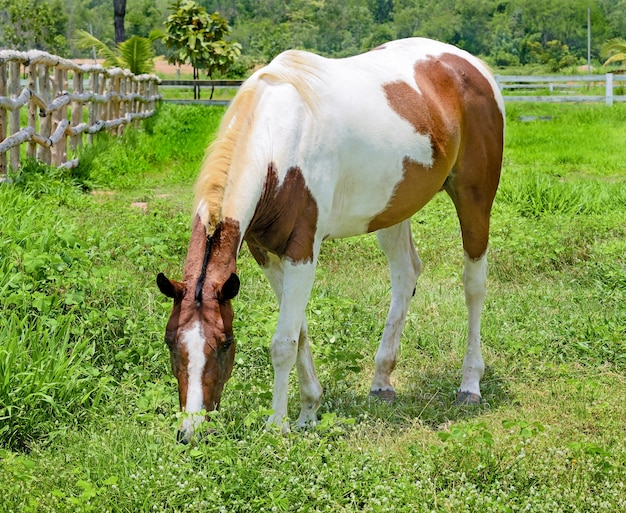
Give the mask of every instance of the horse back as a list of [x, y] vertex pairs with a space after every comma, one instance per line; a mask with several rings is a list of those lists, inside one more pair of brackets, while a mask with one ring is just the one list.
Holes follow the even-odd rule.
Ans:
[[[358, 235], [397, 224], [421, 209], [456, 173], [481, 173], [481, 159], [501, 160], [504, 124], [502, 99], [494, 80], [479, 60], [451, 46], [423, 39], [409, 39], [390, 43], [368, 53], [345, 59], [327, 59], [303, 52], [291, 51], [282, 55], [253, 78], [262, 94], [257, 103], [246, 146], [247, 161], [241, 172], [257, 174], [243, 178], [259, 188], [258, 201], [248, 216], [246, 238], [255, 246], [298, 261], [312, 259], [314, 243], [324, 238]], [[487, 173], [499, 173], [499, 163], [487, 166]]]

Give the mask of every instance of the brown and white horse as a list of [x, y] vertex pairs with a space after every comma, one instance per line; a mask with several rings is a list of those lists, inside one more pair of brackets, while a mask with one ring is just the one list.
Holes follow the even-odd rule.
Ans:
[[165, 337], [178, 383], [181, 409], [190, 413], [181, 426], [180, 440], [187, 442], [203, 418], [201, 412], [218, 408], [224, 385], [232, 373], [235, 349], [231, 300], [240, 289], [235, 264], [244, 240], [267, 277], [280, 304], [278, 324], [270, 345], [274, 372], [273, 413], [268, 421], [287, 429], [288, 376], [296, 364], [300, 383], [301, 409], [297, 425], [314, 423], [322, 394], [309, 347], [305, 310], [313, 283], [321, 244], [325, 239], [358, 235], [375, 231], [388, 260], [392, 284], [391, 305], [376, 358], [371, 393], [390, 400], [396, 395], [390, 380], [407, 311], [422, 266], [411, 236], [410, 218], [440, 190], [445, 190], [454, 202], [461, 227], [465, 259], [463, 278], [469, 321], [468, 338], [457, 402], [474, 403], [481, 401], [479, 384], [484, 368], [480, 345], [480, 320], [486, 289], [488, 235], [491, 208], [499, 181], [503, 149], [504, 103], [493, 77], [479, 60], [452, 46], [421, 38], [394, 41], [359, 56], [335, 60], [300, 51], [285, 51], [244, 83], [225, 115], [197, 182], [193, 227], [182, 283], [158, 275], [159, 290], [175, 300]]

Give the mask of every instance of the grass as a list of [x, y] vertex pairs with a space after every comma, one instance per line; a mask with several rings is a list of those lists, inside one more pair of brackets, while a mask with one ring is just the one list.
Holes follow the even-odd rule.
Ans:
[[[325, 394], [318, 429], [281, 436], [264, 428], [273, 377], [267, 349], [278, 314], [270, 289], [246, 249], [239, 262], [242, 290], [236, 301], [237, 366], [224, 394], [221, 412], [210, 420], [216, 433], [198, 447], [181, 447], [174, 440], [178, 420], [176, 390], [162, 336], [170, 305], [153, 284], [157, 271], [180, 278], [188, 241], [192, 185], [200, 160], [224, 110], [215, 108], [164, 106], [157, 117], [119, 141], [102, 137], [84, 153], [81, 167], [70, 174], [55, 173], [30, 163], [14, 185], [0, 185], [0, 489], [4, 491], [0, 511], [466, 511], [623, 511], [626, 507], [626, 444], [622, 433], [626, 409], [626, 287], [625, 106], [549, 105], [509, 105], [504, 172], [493, 214], [489, 290], [483, 325], [484, 355], [488, 367], [483, 383], [484, 404], [475, 409], [452, 405], [463, 356], [466, 318], [461, 282], [460, 234], [451, 201], [441, 194], [413, 218], [413, 231], [425, 268], [410, 309], [394, 380], [399, 398], [393, 406], [370, 401], [367, 397], [374, 355], [388, 306], [389, 286], [385, 261], [373, 236], [328, 242], [324, 247], [308, 313], [314, 355]], [[289, 413], [297, 415], [299, 396], [293, 375]], [[552, 121], [520, 122], [521, 115], [552, 116]]]
[[[232, 100], [239, 88], [216, 87], [211, 98], [211, 87], [202, 87], [200, 90], [200, 96], [202, 100], [207, 100], [211, 99], [216, 100]], [[169, 100], [179, 99], [188, 100], [193, 100], [193, 87], [161, 87], [160, 91], [164, 99]]]

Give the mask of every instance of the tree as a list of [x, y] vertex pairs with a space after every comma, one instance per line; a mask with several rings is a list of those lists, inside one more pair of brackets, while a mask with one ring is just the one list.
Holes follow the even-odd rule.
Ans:
[[126, 40], [124, 22], [126, 11], [126, 0], [113, 0], [114, 12], [115, 39], [115, 43], [118, 44]]
[[393, 0], [369, 0], [368, 2], [370, 10], [373, 16], [376, 23], [381, 24], [385, 23], [390, 21], [392, 17], [394, 8]]
[[63, 56], [67, 54], [67, 39], [63, 36], [67, 19], [59, 1], [43, 2], [39, 0], [0, 0], [0, 47], [5, 47], [16, 50], [26, 51], [32, 49], [42, 50]]
[[622, 38], [615, 38], [606, 42], [602, 47], [601, 53], [604, 57], [608, 57], [604, 64], [606, 65], [618, 62], [626, 62], [626, 39]]
[[165, 17], [165, 12], [161, 12], [158, 8], [154, 0], [131, 0], [127, 6], [125, 21], [125, 26], [126, 36], [138, 35], [144, 37], [151, 33], [151, 31], [157, 29], [162, 30]]
[[98, 56], [104, 59], [104, 67], [117, 67], [128, 69], [135, 74], [151, 73], [154, 69], [154, 59], [156, 55], [154, 48], [154, 41], [162, 36], [154, 31], [148, 38], [137, 36], [133, 36], [112, 48], [85, 31], [79, 30], [76, 33], [76, 39], [75, 43], [77, 48], [86, 49], [94, 48]]
[[[192, 0], [176, 0], [171, 7], [172, 14], [167, 18], [165, 25], [167, 33], [163, 39], [166, 46], [175, 50], [174, 54], [168, 57], [168, 62], [176, 64], [190, 63], [193, 68], [194, 80], [199, 78], [199, 70], [203, 69], [211, 79], [215, 73], [225, 73], [241, 54], [241, 46], [235, 42], [225, 41], [231, 32], [231, 28], [225, 19], [220, 16], [218, 12], [210, 14], [201, 6]], [[199, 95], [199, 90], [194, 92], [194, 96]]]

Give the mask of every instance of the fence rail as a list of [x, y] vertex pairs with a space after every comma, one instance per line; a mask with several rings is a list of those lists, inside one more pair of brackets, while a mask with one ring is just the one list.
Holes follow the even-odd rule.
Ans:
[[[154, 75], [133, 75], [130, 71], [117, 68], [106, 69], [99, 65], [78, 65], [68, 60], [40, 51], [19, 52], [0, 50], [0, 181], [7, 176], [7, 152], [10, 169], [17, 170], [21, 165], [21, 145], [27, 144], [26, 155], [54, 166], [71, 168], [78, 164], [77, 158], [68, 161], [68, 152], [76, 158], [76, 151], [83, 143], [84, 135], [90, 141], [94, 133], [104, 130], [120, 135], [125, 125], [154, 114], [156, 103], [161, 97], [158, 90], [160, 79]], [[26, 86], [21, 85], [22, 72], [26, 77]], [[21, 110], [25, 106], [28, 114], [21, 117]], [[85, 77], [89, 77], [86, 86]]]
[[170, 98], [164, 98], [163, 103], [188, 104], [213, 105], [226, 106], [230, 103], [230, 99], [201, 99], [201, 89], [211, 89], [212, 93], [216, 89], [224, 88], [235, 89], [239, 88], [242, 84], [244, 80], [184, 80], [179, 79], [175, 80], [161, 80], [160, 89], [187, 89], [192, 91], [193, 99]]
[[[512, 76], [496, 75], [496, 80], [507, 102], [603, 102], [610, 106], [615, 102], [626, 102], [626, 95], [619, 95], [615, 94], [616, 87], [626, 87], [626, 75], [609, 73], [601, 75], [543, 76]], [[199, 99], [201, 89], [228, 88], [237, 88], [244, 82], [241, 80], [163, 80], [160, 85], [161, 89], [177, 88], [188, 89], [195, 99], [167, 98], [162, 101], [169, 103], [188, 104], [221, 105], [228, 105], [230, 100]], [[519, 95], [511, 94], [512, 90], [534, 90], [548, 90], [548, 94], [529, 94]], [[585, 87], [603, 90], [603, 95], [585, 93]], [[553, 94], [560, 92], [567, 94]]]
[[[505, 101], [512, 102], [603, 102], [609, 106], [616, 102], [626, 102], [626, 95], [616, 95], [615, 90], [617, 83], [621, 82], [623, 88], [626, 83], [626, 75], [608, 73], [603, 75], [544, 76], [510, 76], [496, 75], [496, 80], [500, 88], [505, 94]], [[530, 89], [548, 89], [550, 94], [536, 95], [518, 95], [506, 94], [510, 90], [528, 90]], [[586, 86], [589, 91], [591, 87], [604, 89], [604, 96], [583, 93]], [[570, 93], [568, 94], [552, 94], [557, 91]]]

